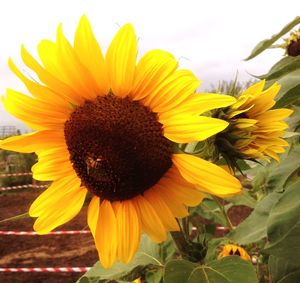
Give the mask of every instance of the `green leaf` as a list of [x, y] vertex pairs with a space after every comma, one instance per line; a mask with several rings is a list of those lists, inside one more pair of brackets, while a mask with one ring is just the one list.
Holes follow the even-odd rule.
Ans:
[[297, 132], [300, 128], [300, 107], [298, 106], [293, 106], [292, 109], [294, 111], [293, 115], [288, 118], [287, 122], [289, 126], [289, 131], [293, 131], [294, 134], [300, 134], [298, 133], [294, 133]]
[[[281, 77], [277, 80], [280, 83], [281, 87], [279, 93], [276, 98], [277, 101], [274, 107], [275, 108], [279, 108], [286, 107], [292, 104], [298, 99], [299, 99], [299, 91], [297, 96], [297, 91], [299, 87], [300, 81], [299, 82], [300, 74], [300, 70], [298, 69]], [[268, 81], [271, 82], [275, 82], [273, 79], [272, 81]]]
[[183, 260], [175, 260], [168, 262], [165, 269], [164, 278], [164, 282], [167, 283], [242, 283], [254, 283], [258, 282], [255, 270], [251, 263], [242, 259], [237, 256], [229, 256], [218, 260], [213, 261], [205, 265], [197, 265], [193, 263]]
[[[289, 261], [288, 260], [271, 255], [268, 262], [269, 272], [273, 283], [280, 283], [278, 282], [285, 283], [296, 283], [300, 282], [300, 265], [296, 265]], [[296, 280], [293, 279], [298, 279]]]
[[[168, 234], [168, 239], [162, 243], [158, 245], [156, 245], [154, 246], [158, 249], [157, 254], [160, 255], [155, 257], [160, 260], [163, 264], [164, 263], [173, 257], [174, 253], [176, 252], [176, 248], [173, 240], [171, 236], [169, 235]], [[152, 240], [151, 242], [153, 243]]]
[[282, 191], [286, 185], [293, 174], [295, 172], [300, 169], [300, 144], [291, 145], [290, 149], [285, 152], [281, 157], [281, 162], [279, 163], [276, 161], [272, 161], [268, 166], [259, 168], [257, 166], [258, 173], [253, 182], [256, 187], [260, 187], [264, 191], [271, 192], [275, 190]]
[[209, 262], [214, 260], [217, 258], [218, 254], [218, 247], [220, 246], [228, 243], [228, 239], [225, 237], [221, 237], [217, 238], [213, 238], [209, 240], [207, 244], [208, 244], [208, 248], [207, 253], [205, 258], [205, 262]]
[[[300, 84], [299, 82], [296, 86], [292, 87], [286, 92], [284, 94], [276, 103], [274, 107], [275, 108], [281, 108], [286, 107], [291, 105], [297, 101], [300, 100], [300, 94], [299, 96], [300, 90]], [[300, 74], [298, 79], [299, 81], [300, 79]]]
[[159, 270], [163, 267], [159, 259], [159, 247], [154, 243], [145, 235], [143, 235], [141, 241], [139, 250], [136, 254], [133, 260], [128, 264], [116, 263], [109, 269], [104, 269], [98, 261], [84, 276], [79, 279], [79, 283], [87, 282], [86, 279], [91, 280], [97, 280], [94, 282], [102, 282], [99, 280], [113, 280], [132, 281], [141, 276], [141, 274], [145, 274], [150, 271], [154, 272], [155, 271]]
[[160, 283], [162, 280], [163, 275], [162, 271], [158, 271], [156, 272], [147, 272], [145, 278], [146, 282], [149, 283]]
[[250, 262], [244, 260], [237, 256], [229, 256], [212, 262], [207, 265], [199, 266], [193, 270], [188, 279], [187, 283], [242, 283], [254, 283], [258, 282], [256, 273], [254, 268]]
[[300, 281], [300, 271], [299, 269], [285, 276], [279, 281], [276, 283], [299, 283]]
[[244, 189], [241, 194], [240, 194], [233, 197], [225, 199], [235, 205], [243, 205], [247, 206], [251, 208], [254, 208], [256, 204], [256, 200], [250, 195], [248, 191]]
[[256, 242], [267, 236], [267, 231], [266, 224], [271, 210], [275, 203], [277, 202], [282, 193], [274, 192], [265, 197], [259, 202], [257, 204], [255, 208], [251, 214], [234, 230], [227, 235], [228, 238], [234, 242], [240, 244], [247, 244]]
[[288, 74], [289, 73], [298, 69], [300, 69], [300, 57], [298, 56], [294, 57], [288, 56], [282, 59], [273, 66], [267, 74], [258, 77], [261, 79], [272, 80], [277, 79]]
[[268, 242], [264, 250], [266, 253], [292, 261], [296, 264], [300, 265], [300, 236], [299, 238], [300, 232], [300, 188], [300, 179], [298, 181], [290, 185], [283, 194], [276, 204], [272, 209], [270, 216], [267, 223]]
[[191, 209], [191, 213], [194, 215], [199, 215], [206, 219], [211, 220], [216, 223], [218, 223], [222, 225], [222, 226], [226, 226], [227, 225], [226, 220], [220, 209], [220, 208], [214, 200], [209, 198], [207, 198], [203, 200], [201, 204], [196, 207], [192, 208]]
[[249, 60], [255, 57], [269, 47], [280, 38], [289, 31], [295, 26], [300, 23], [300, 17], [296, 17], [296, 18], [285, 26], [279, 33], [275, 34], [269, 39], [264, 40], [258, 43], [251, 53], [245, 60]]
[[183, 283], [187, 282], [190, 275], [197, 265], [188, 261], [184, 260], [172, 260], [167, 263], [165, 267], [164, 278], [164, 283]]

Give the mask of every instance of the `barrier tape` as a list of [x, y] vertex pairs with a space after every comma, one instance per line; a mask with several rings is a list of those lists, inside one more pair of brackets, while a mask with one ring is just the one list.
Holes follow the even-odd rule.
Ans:
[[23, 176], [30, 176], [33, 174], [30, 172], [25, 172], [23, 173], [14, 173], [0, 174], [0, 178], [10, 177]]
[[92, 268], [90, 267], [44, 267], [40, 268], [38, 267], [29, 268], [25, 267], [20, 267], [22, 268], [0, 268], [0, 272], [52, 272], [56, 273], [63, 272], [86, 272], [90, 270]]
[[217, 225], [216, 230], [223, 231], [229, 231], [230, 230], [229, 227], [219, 226], [218, 227]]
[[8, 187], [0, 187], [0, 191], [4, 191], [15, 190], [19, 189], [34, 188], [46, 188], [49, 186], [47, 185], [40, 185], [28, 184], [26, 185], [20, 185]]
[[[43, 236], [48, 235], [70, 235], [85, 234], [89, 234], [91, 233], [90, 230], [72, 230], [68, 231], [53, 231], [46, 234]], [[29, 236], [40, 235], [36, 233], [38, 232], [30, 231], [0, 231], [0, 235], [13, 235], [22, 236], [24, 235]]]
[[[218, 231], [229, 231], [230, 230], [229, 227], [219, 226], [218, 226], [214, 228]], [[196, 227], [192, 227], [192, 230], [195, 231], [198, 229]]]
[[[46, 234], [43, 235], [68, 235], [85, 234], [89, 234], [92, 232], [89, 230], [70, 230], [68, 231], [53, 231]], [[0, 231], [0, 235], [13, 235], [22, 236], [24, 235], [29, 236], [40, 235], [36, 232], [32, 231]], [[219, 226], [215, 228], [217, 229], [215, 230], [227, 231], [230, 229], [227, 227]], [[196, 227], [193, 227], [192, 230], [196, 230]]]

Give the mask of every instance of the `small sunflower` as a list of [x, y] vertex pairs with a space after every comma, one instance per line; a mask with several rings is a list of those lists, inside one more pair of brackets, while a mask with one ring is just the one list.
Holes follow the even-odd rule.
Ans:
[[40, 83], [28, 78], [9, 60], [9, 67], [24, 83], [33, 96], [28, 96], [8, 88], [4, 102], [5, 109], [36, 131], [22, 136], [12, 137], [1, 142], [1, 148], [23, 152], [36, 152], [39, 160], [32, 169], [34, 179], [45, 181], [53, 181], [49, 188], [34, 201], [29, 210], [30, 216], [37, 217], [33, 228], [40, 234], [45, 234], [72, 219], [81, 209], [88, 193], [92, 196], [88, 209], [87, 221], [94, 238], [102, 265], [108, 269], [117, 259], [127, 264], [136, 252], [142, 230], [158, 243], [166, 240], [166, 232], [179, 230], [176, 218], [188, 216], [187, 206], [194, 206], [200, 203], [206, 193], [224, 197], [240, 192], [241, 186], [238, 180], [216, 165], [191, 155], [175, 153], [172, 146], [176, 143], [185, 143], [206, 139], [227, 127], [228, 122], [198, 115], [213, 108], [231, 105], [236, 99], [226, 96], [193, 93], [200, 83], [190, 71], [177, 69], [178, 63], [171, 54], [161, 50], [148, 51], [136, 65], [137, 41], [132, 25], [126, 24], [117, 32], [104, 57], [94, 36], [87, 18], [83, 15], [76, 30], [74, 46], [69, 43], [62, 32], [62, 27], [58, 26], [56, 42], [43, 39], [37, 47], [41, 63], [36, 60], [22, 46], [21, 55], [24, 63], [37, 74]]
[[222, 114], [231, 125], [224, 131], [216, 136], [216, 141], [217, 147], [227, 160], [234, 158], [249, 159], [254, 160], [259, 158], [269, 160], [270, 157], [279, 161], [278, 154], [285, 151], [284, 147], [290, 145], [282, 138], [285, 129], [289, 127], [283, 120], [289, 116], [293, 111], [289, 109], [271, 109], [275, 103], [274, 99], [279, 91], [280, 86], [277, 82], [264, 91], [265, 80], [263, 80], [248, 88], [238, 97], [237, 102], [224, 110]]
[[300, 28], [299, 30], [291, 32], [289, 37], [288, 38], [283, 41], [285, 41], [283, 45], [282, 43], [282, 49], [283, 47], [286, 51], [286, 55], [294, 57], [300, 55]]
[[239, 256], [243, 259], [249, 261], [251, 260], [251, 258], [245, 249], [237, 245], [231, 244], [228, 244], [224, 245], [220, 253], [219, 254], [219, 258], [223, 258], [223, 257], [235, 255]]

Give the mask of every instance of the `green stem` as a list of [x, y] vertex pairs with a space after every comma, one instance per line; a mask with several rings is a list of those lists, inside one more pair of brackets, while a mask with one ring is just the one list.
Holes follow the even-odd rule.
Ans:
[[188, 245], [188, 243], [185, 236], [183, 231], [178, 220], [176, 219], [177, 222], [180, 229], [180, 231], [171, 231], [170, 233], [177, 248], [183, 259], [188, 259], [188, 256], [186, 252], [186, 249]]
[[186, 253], [186, 248], [188, 244], [186, 240], [182, 231], [171, 231], [170, 233], [177, 248], [179, 252], [183, 259], [187, 259], [189, 258], [187, 254]]
[[219, 200], [217, 197], [213, 196], [213, 198], [219, 207], [225, 219], [229, 229], [230, 229], [231, 232], [234, 228], [234, 226], [232, 224], [230, 219], [227, 214], [224, 206]]
[[5, 219], [0, 221], [0, 223], [11, 221], [19, 220], [20, 219], [30, 217], [28, 212], [18, 215], [8, 218]]
[[184, 234], [186, 238], [189, 238], [189, 221], [188, 217], [186, 217], [182, 219], [182, 229]]

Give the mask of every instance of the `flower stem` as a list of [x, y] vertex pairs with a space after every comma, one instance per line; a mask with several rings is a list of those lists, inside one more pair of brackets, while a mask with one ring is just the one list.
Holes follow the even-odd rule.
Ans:
[[231, 218], [229, 218], [224, 206], [217, 197], [213, 196], [212, 196], [215, 201], [219, 207], [225, 219], [229, 229], [231, 232], [234, 228], [234, 227], [230, 219]]
[[195, 243], [186, 238], [186, 237], [178, 221], [179, 228], [180, 226], [180, 231], [171, 231], [170, 233], [177, 248], [182, 258], [193, 262], [202, 262], [206, 254], [206, 247], [201, 243]]
[[182, 232], [183, 231], [171, 231], [170, 233], [177, 248], [179, 252], [183, 259], [188, 259], [188, 256], [186, 252], [186, 247], [187, 249], [188, 244]]

